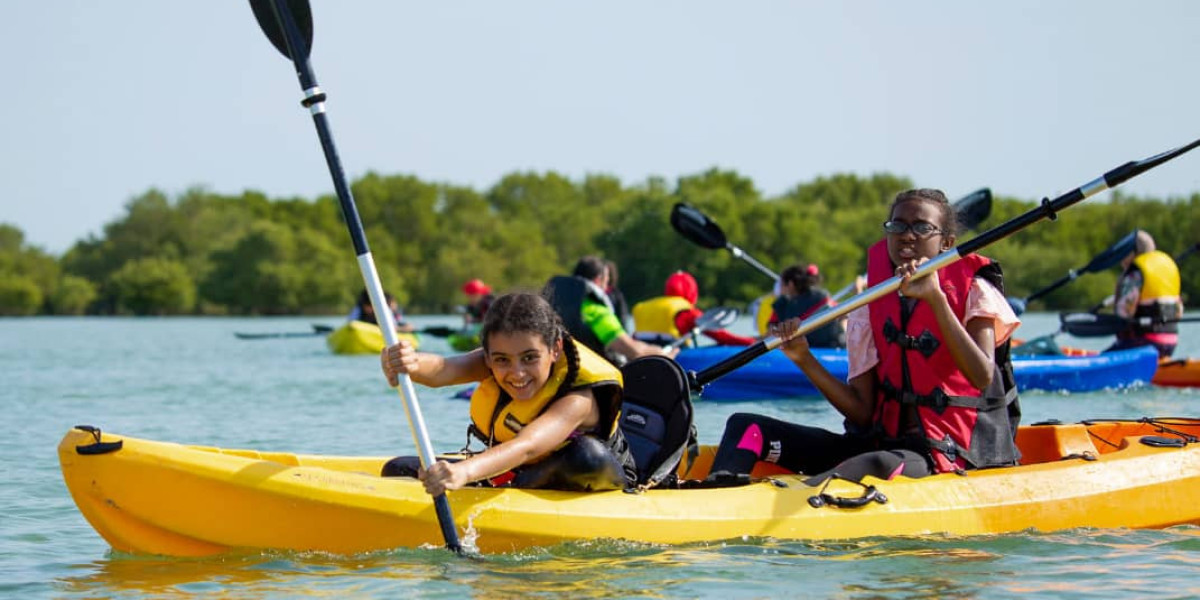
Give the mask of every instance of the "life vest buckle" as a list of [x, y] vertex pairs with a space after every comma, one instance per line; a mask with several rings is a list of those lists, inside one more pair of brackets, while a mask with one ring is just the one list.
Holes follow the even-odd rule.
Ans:
[[927, 329], [918, 336], [913, 336], [903, 333], [889, 318], [883, 327], [884, 338], [889, 342], [897, 344], [906, 350], [917, 350], [928, 359], [940, 345], [939, 340]]

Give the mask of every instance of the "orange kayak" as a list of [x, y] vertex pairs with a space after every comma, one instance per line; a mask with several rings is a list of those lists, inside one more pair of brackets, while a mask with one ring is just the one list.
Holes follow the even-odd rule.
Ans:
[[1166, 359], [1160, 362], [1152, 381], [1154, 385], [1177, 387], [1200, 387], [1200, 359], [1192, 358], [1184, 359]]

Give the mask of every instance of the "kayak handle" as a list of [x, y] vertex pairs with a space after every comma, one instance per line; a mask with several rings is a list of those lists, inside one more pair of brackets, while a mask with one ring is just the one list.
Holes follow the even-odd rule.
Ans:
[[103, 442], [101, 428], [89, 425], [76, 425], [75, 428], [90, 434], [93, 437], [94, 443], [85, 445], [76, 445], [76, 452], [81, 455], [95, 455], [104, 454], [120, 450], [123, 446], [123, 440], [119, 440], [112, 442]]
[[[820, 508], [824, 506], [830, 506], [838, 508], [858, 508], [873, 502], [884, 504], [888, 502], [888, 498], [873, 485], [866, 485], [856, 481], [842, 478], [835, 473], [831, 475], [817, 495], [809, 497], [807, 502], [814, 508]], [[857, 497], [840, 497], [824, 492], [833, 479], [840, 479], [863, 486], [863, 493]]]

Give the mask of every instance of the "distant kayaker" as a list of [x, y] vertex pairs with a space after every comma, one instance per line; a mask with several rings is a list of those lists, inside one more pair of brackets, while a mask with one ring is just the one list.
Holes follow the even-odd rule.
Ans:
[[399, 373], [408, 373], [414, 382], [431, 387], [480, 382], [471, 397], [468, 436], [482, 441], [487, 449], [475, 453], [463, 448], [463, 460], [439, 460], [427, 470], [419, 468], [418, 457], [399, 457], [385, 464], [383, 476], [418, 476], [433, 496], [471, 484], [569, 490], [619, 489], [633, 485], [638, 474], [618, 424], [622, 395], [622, 377], [613, 365], [570, 337], [551, 305], [539, 295], [517, 293], [500, 296], [486, 314], [481, 333], [483, 348], [450, 357], [417, 352], [405, 340], [384, 350], [380, 358], [389, 382], [395, 387]]
[[1172, 356], [1178, 341], [1178, 325], [1174, 321], [1182, 318], [1184, 311], [1178, 266], [1170, 255], [1156, 249], [1155, 241], [1149, 233], [1140, 230], [1135, 234], [1135, 250], [1121, 261], [1123, 272], [1116, 285], [1114, 297], [1114, 314], [1129, 321], [1128, 327], [1118, 333], [1116, 342], [1105, 351], [1112, 351], [1148, 345], [1154, 345], [1163, 359]]
[[[638, 303], [634, 306], [635, 338], [651, 343], [668, 344], [691, 333], [697, 319], [704, 313], [695, 306], [699, 293], [698, 285], [694, 277], [686, 271], [676, 271], [666, 278], [663, 296], [651, 298]], [[754, 338], [735, 334], [724, 329], [707, 329], [700, 331], [720, 345], [747, 346], [756, 342]]]
[[729, 418], [709, 477], [716, 480], [749, 473], [760, 459], [812, 476], [807, 482], [815, 485], [835, 473], [842, 478], [858, 480], [869, 474], [886, 480], [897, 476], [920, 477], [934, 473], [1017, 464], [1019, 455], [1014, 438], [1020, 413], [1007, 356], [1007, 339], [1020, 323], [1002, 294], [999, 265], [987, 258], [973, 254], [922, 278], [911, 279], [919, 266], [954, 245], [957, 219], [942, 191], [916, 188], [896, 195], [884, 226], [885, 237], [868, 252], [868, 283], [874, 286], [894, 276], [903, 277], [898, 294], [889, 294], [850, 313], [847, 328], [849, 364], [848, 383], [832, 376], [813, 355], [804, 336], [794, 336], [801, 321], [797, 317], [774, 325], [773, 332], [785, 341], [781, 348], [846, 419], [847, 433], [838, 433], [752, 414], [738, 413]]
[[464, 328], [472, 325], [482, 323], [488, 309], [495, 298], [490, 287], [480, 279], [476, 278], [468, 281], [463, 285], [462, 291], [467, 297], [464, 315]]
[[[347, 320], [351, 321], [355, 320], [378, 325], [376, 315], [367, 290], [363, 289], [360, 293], [357, 303], [347, 316]], [[385, 292], [385, 299], [393, 313], [397, 331], [406, 333], [414, 331], [415, 327], [410, 323], [406, 322], [396, 300], [389, 292]]]
[[578, 261], [571, 276], [555, 276], [547, 283], [543, 292], [563, 321], [567, 330], [574, 338], [602, 356], [618, 365], [638, 357], [648, 355], [661, 355], [674, 356], [678, 349], [668, 349], [636, 340], [627, 333], [614, 310], [606, 290], [608, 283], [608, 271], [604, 260], [594, 256], [585, 256]]
[[[820, 286], [821, 278], [818, 265], [811, 264], [798, 264], [787, 267], [780, 274], [780, 294], [772, 304], [772, 315], [768, 323], [776, 323], [796, 318], [803, 320], [822, 309], [836, 304], [827, 290]], [[846, 344], [844, 324], [842, 320], [836, 320], [806, 335], [810, 347], [825, 348], [844, 348]]]

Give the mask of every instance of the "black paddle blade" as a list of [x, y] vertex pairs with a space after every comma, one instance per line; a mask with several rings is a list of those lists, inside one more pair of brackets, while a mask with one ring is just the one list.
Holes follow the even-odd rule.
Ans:
[[1125, 319], [1112, 314], [1076, 313], [1060, 313], [1061, 330], [1077, 337], [1104, 337], [1114, 335], [1125, 328], [1129, 322]]
[[435, 337], [448, 337], [460, 331], [461, 330], [447, 326], [430, 326], [421, 330], [421, 332]]
[[696, 244], [706, 248], [715, 249], [721, 249], [727, 247], [727, 239], [720, 227], [703, 213], [691, 205], [684, 203], [676, 203], [673, 208], [670, 217], [670, 222], [672, 226], [680, 235]]
[[1092, 259], [1080, 272], [1096, 272], [1105, 270], [1117, 264], [1123, 259], [1134, 252], [1136, 244], [1136, 235], [1138, 230], [1135, 229], [1103, 252]]
[[[275, 14], [272, 4], [273, 0], [250, 0], [250, 5], [257, 21], [266, 36], [275, 48], [286, 57], [291, 59], [283, 29]], [[311, 10], [308, 0], [282, 0], [295, 21], [305, 41], [305, 57], [311, 51], [313, 36], [313, 24]]]
[[987, 219], [992, 209], [992, 194], [990, 188], [982, 188], [958, 200], [954, 204], [961, 229], [965, 231], [974, 229]]

